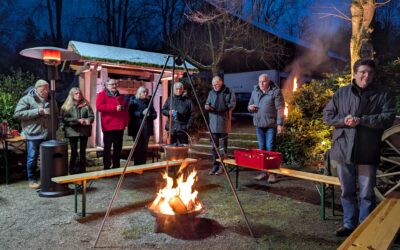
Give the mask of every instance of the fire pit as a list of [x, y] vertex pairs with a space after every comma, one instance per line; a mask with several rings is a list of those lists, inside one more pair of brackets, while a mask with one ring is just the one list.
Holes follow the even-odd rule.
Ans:
[[192, 191], [192, 188], [195, 181], [197, 172], [194, 169], [187, 177], [184, 181], [184, 174], [181, 172], [176, 181], [176, 185], [174, 185], [174, 179], [168, 176], [167, 172], [163, 173], [163, 177], [166, 181], [166, 185], [164, 188], [160, 189], [155, 199], [148, 207], [149, 211], [156, 219], [155, 232], [167, 232], [179, 230], [185, 230], [185, 228], [193, 226], [196, 216], [204, 212], [205, 210], [203, 205], [197, 197], [198, 193], [196, 190]]

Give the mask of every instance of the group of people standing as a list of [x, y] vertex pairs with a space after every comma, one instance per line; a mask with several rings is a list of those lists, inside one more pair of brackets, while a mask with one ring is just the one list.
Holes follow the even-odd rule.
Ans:
[[[348, 236], [362, 222], [376, 205], [374, 190], [376, 183], [376, 171], [379, 163], [380, 139], [384, 130], [392, 125], [395, 115], [395, 106], [394, 99], [387, 89], [376, 83], [374, 76], [375, 72], [375, 63], [371, 60], [360, 59], [353, 65], [354, 71], [353, 81], [348, 85], [339, 89], [324, 109], [323, 116], [327, 124], [335, 127], [333, 134], [333, 143], [330, 157], [337, 162], [338, 174], [342, 191], [341, 200], [344, 212], [343, 225], [336, 232], [336, 236]], [[158, 116], [151, 104], [149, 109], [149, 91], [142, 86], [138, 89], [135, 97], [127, 101], [118, 91], [117, 81], [110, 79], [105, 83], [105, 88], [97, 95], [96, 104], [97, 111], [101, 114], [104, 147], [103, 158], [104, 169], [120, 167], [120, 155], [122, 148], [124, 130], [128, 124], [128, 134], [138, 141], [134, 156], [135, 165], [146, 163], [146, 155], [149, 138], [153, 132], [153, 121]], [[21, 98], [17, 105], [14, 116], [21, 120], [22, 130], [27, 142], [27, 172], [30, 188], [36, 188], [40, 186], [35, 176], [40, 143], [49, 138], [50, 123], [49, 84], [44, 80], [38, 80], [34, 88]], [[248, 109], [253, 115], [253, 120], [260, 150], [274, 151], [276, 133], [283, 133], [284, 109], [284, 100], [280, 88], [270, 80], [268, 74], [261, 74], [250, 98]], [[86, 145], [92, 130], [92, 125], [95, 116], [89, 102], [83, 96], [79, 88], [72, 88], [60, 111], [61, 125], [70, 143], [71, 155], [69, 166], [70, 173], [80, 173], [85, 171], [86, 161]], [[219, 76], [212, 78], [212, 86], [203, 109], [209, 113], [209, 125], [212, 137], [216, 147], [212, 147], [213, 163], [209, 175], [217, 175], [222, 173], [221, 165], [217, 160], [219, 156], [218, 150], [227, 151], [228, 135], [231, 130], [232, 111], [235, 107], [236, 101], [234, 92], [226, 86]], [[173, 84], [173, 93], [163, 105], [162, 114], [167, 117], [166, 130], [170, 132], [171, 143], [188, 143], [188, 136], [194, 120], [194, 106], [190, 98], [184, 95], [184, 85], [178, 82]], [[146, 120], [140, 138], [136, 139], [142, 120]], [[255, 178], [260, 180], [267, 177], [264, 172]], [[269, 175], [269, 181], [275, 181], [275, 176]], [[359, 203], [357, 197], [357, 186], [360, 191]], [[80, 152], [78, 156], [78, 141], [80, 146]]]
[[[144, 126], [133, 155], [135, 165], [146, 163], [149, 138], [153, 133], [153, 122], [158, 116], [152, 104], [149, 111], [149, 90], [142, 86], [137, 89], [137, 94], [128, 100], [118, 92], [117, 80], [108, 79], [104, 85], [104, 89], [98, 93], [96, 100], [96, 109], [100, 113], [104, 147], [103, 154], [103, 163], [104, 169], [116, 168], [120, 167], [120, 161], [123, 142], [124, 129], [128, 126], [128, 134], [135, 140], [141, 124], [145, 120]], [[37, 177], [37, 164], [41, 143], [51, 138], [50, 133], [51, 122], [49, 92], [49, 83], [43, 79], [37, 81], [34, 87], [20, 99], [13, 116], [21, 121], [22, 133], [27, 142], [27, 174], [30, 188], [36, 189], [41, 187]], [[79, 88], [73, 86], [59, 112], [57, 107], [54, 111], [59, 120], [59, 125], [64, 130], [64, 135], [69, 141], [71, 152], [69, 163], [69, 173], [74, 174], [86, 172], [86, 151], [88, 139], [92, 133], [92, 124], [95, 118], [93, 110], [89, 103], [84, 97]], [[183, 83], [177, 82], [174, 86], [173, 96], [168, 98], [163, 107], [162, 112], [168, 119], [166, 126], [166, 130], [176, 131], [171, 138], [171, 143], [188, 143], [188, 133], [193, 124], [194, 110], [193, 103], [184, 93]]]

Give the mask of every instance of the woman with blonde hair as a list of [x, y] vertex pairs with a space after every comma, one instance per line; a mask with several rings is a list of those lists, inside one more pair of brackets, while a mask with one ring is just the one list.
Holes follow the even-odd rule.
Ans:
[[128, 109], [129, 111], [130, 120], [128, 126], [128, 135], [132, 136], [134, 141], [137, 136], [141, 124], [144, 118], [145, 120], [145, 124], [142, 131], [134, 152], [134, 164], [137, 165], [144, 164], [146, 163], [149, 138], [153, 133], [153, 120], [157, 118], [157, 114], [153, 106], [151, 106], [147, 116], [145, 119], [145, 115], [150, 102], [148, 94], [150, 92], [144, 86], [139, 87], [135, 96], [130, 100]]
[[[94, 114], [89, 102], [84, 98], [79, 88], [73, 87], [70, 91], [68, 96], [61, 108], [61, 116], [62, 126], [64, 130], [65, 137], [69, 139], [71, 151], [71, 155], [69, 167], [69, 172], [72, 174], [81, 173], [86, 171], [86, 150], [88, 138], [91, 134], [92, 128], [92, 124], [94, 120]], [[78, 140], [80, 143], [80, 151], [79, 160], [77, 163], [78, 152], [77, 154]]]

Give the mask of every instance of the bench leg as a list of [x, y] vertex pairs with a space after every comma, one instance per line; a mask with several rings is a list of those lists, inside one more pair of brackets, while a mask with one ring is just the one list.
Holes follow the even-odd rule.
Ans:
[[238, 166], [234, 167], [236, 168], [236, 176], [235, 180], [236, 190], [240, 189], [239, 188], [239, 167]]
[[332, 198], [331, 205], [332, 212], [332, 216], [335, 216], [335, 202], [334, 204], [335, 200], [334, 189], [334, 185], [332, 185], [331, 188], [331, 194]]
[[78, 212], [78, 204], [77, 206], [78, 201], [76, 200], [78, 200], [77, 195], [78, 197], [78, 185], [76, 182], [74, 185], [74, 211], [76, 215]]
[[325, 220], [325, 190], [326, 188], [324, 183], [320, 183], [320, 216], [321, 220]]
[[86, 215], [86, 185], [87, 187], [86, 182], [86, 180], [83, 180], [82, 187], [82, 217], [85, 217]]

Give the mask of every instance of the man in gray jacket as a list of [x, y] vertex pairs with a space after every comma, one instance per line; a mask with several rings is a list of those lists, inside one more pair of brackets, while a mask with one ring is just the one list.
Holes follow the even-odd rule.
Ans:
[[39, 188], [40, 184], [36, 178], [37, 162], [39, 154], [40, 144], [49, 137], [49, 130], [51, 125], [50, 108], [50, 104], [48, 99], [49, 89], [49, 84], [44, 80], [38, 80], [35, 85], [35, 87], [19, 100], [15, 110], [14, 117], [21, 120], [22, 134], [26, 139], [27, 143], [27, 175], [29, 183], [29, 187], [35, 189]]
[[[376, 170], [380, 160], [381, 137], [384, 130], [391, 126], [395, 117], [395, 104], [394, 99], [390, 94], [386, 88], [374, 82], [375, 65], [374, 61], [367, 59], [361, 59], [356, 61], [353, 67], [354, 75], [352, 83], [337, 90], [332, 98], [325, 108], [323, 114], [327, 124], [335, 127], [330, 157], [337, 162], [337, 171], [342, 190], [341, 199], [344, 214], [343, 219], [343, 226], [336, 230], [336, 236], [341, 237], [348, 236], [368, 215], [374, 208], [376, 204], [374, 189], [376, 182]], [[357, 197], [357, 179], [359, 190], [359, 203]]]
[[[256, 128], [256, 133], [260, 151], [261, 150], [273, 151], [275, 144], [276, 133], [283, 133], [284, 101], [282, 93], [279, 87], [272, 82], [267, 74], [260, 74], [259, 79], [258, 86], [255, 86], [250, 98], [248, 106], [248, 110], [253, 113], [253, 123]], [[267, 178], [267, 174], [264, 171], [254, 178], [260, 180]], [[271, 174], [267, 180], [271, 183], [276, 181], [275, 175]]]
[[236, 104], [236, 100], [234, 92], [224, 85], [223, 80], [219, 76], [215, 76], [212, 80], [212, 89], [209, 93], [205, 106], [204, 106], [206, 111], [209, 112], [209, 124], [212, 136], [216, 144], [217, 149], [212, 146], [213, 164], [212, 168], [209, 173], [211, 175], [215, 174], [218, 175], [222, 173], [222, 169], [220, 167], [220, 163], [216, 161], [218, 157], [217, 151], [220, 146], [224, 148], [225, 152], [227, 152], [228, 134], [231, 129], [231, 125], [232, 111]]

